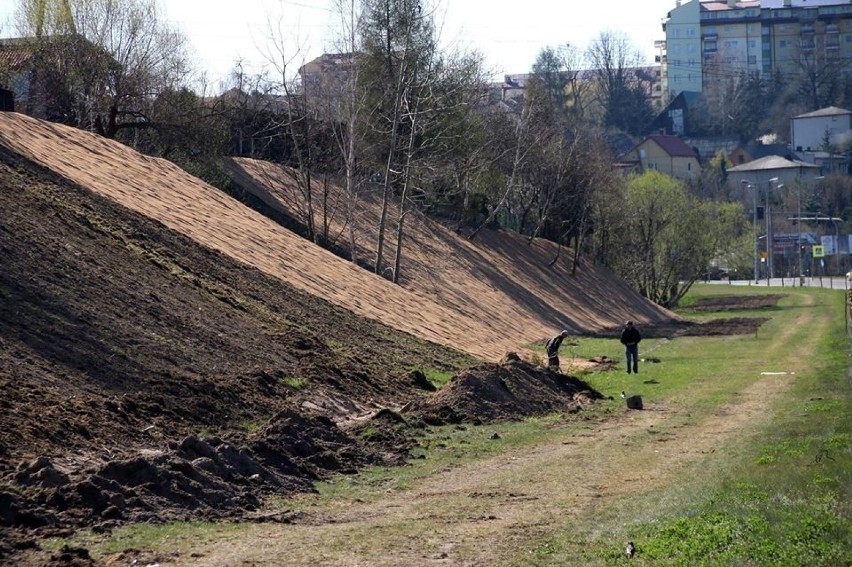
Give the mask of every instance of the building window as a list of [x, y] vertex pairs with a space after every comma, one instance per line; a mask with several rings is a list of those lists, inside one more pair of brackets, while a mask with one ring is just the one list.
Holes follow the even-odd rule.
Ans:
[[749, 55], [748, 58], [748, 64], [753, 65], [754, 65], [757, 63], [755, 55]]
[[783, 40], [779, 40], [779, 48], [786, 48], [787, 46], [787, 40], [781, 39]]

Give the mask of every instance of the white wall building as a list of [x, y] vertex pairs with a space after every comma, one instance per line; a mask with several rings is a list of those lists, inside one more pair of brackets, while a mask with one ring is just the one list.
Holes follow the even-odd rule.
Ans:
[[798, 152], [840, 151], [849, 145], [852, 140], [852, 111], [834, 107], [825, 108], [793, 117], [791, 121], [791, 144], [793, 149]]

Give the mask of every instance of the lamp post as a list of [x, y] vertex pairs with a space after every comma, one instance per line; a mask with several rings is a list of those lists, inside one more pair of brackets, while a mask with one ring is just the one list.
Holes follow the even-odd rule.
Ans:
[[[754, 269], [756, 284], [758, 279], [758, 265], [757, 261], [758, 251], [758, 241], [756, 233], [757, 219], [757, 183], [769, 183], [765, 195], [765, 205], [764, 212], [767, 259], [766, 257], [767, 275], [767, 285], [769, 285], [773, 272], [771, 226], [771, 214], [769, 208], [769, 189], [778, 181], [778, 177], [774, 177], [765, 181], [752, 183], [744, 179], [740, 183], [752, 189], [753, 193], [753, 225], [755, 232]], [[783, 188], [783, 184], [778, 186]]]
[[746, 180], [741, 180], [741, 184], [746, 187], [752, 189], [753, 197], [753, 238], [754, 242], [753, 257], [753, 276], [756, 284], [758, 280], [758, 250], [757, 225], [757, 202], [756, 187]]
[[[772, 227], [770, 206], [769, 201], [769, 191], [773, 188], [773, 184], [777, 183], [778, 179], [779, 178], [775, 177], [767, 181], [768, 185], [766, 190], [765, 199], [765, 210], [764, 212], [766, 224], [766, 236], [767, 258], [767, 285], [769, 285], [771, 277], [774, 277], [774, 271]], [[783, 184], [775, 187], [776, 188], [783, 187]]]

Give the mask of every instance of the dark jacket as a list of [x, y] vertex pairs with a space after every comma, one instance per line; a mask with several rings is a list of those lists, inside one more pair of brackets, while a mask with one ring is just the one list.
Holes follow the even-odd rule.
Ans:
[[642, 338], [640, 333], [634, 326], [629, 326], [625, 327], [621, 334], [620, 341], [623, 344], [628, 346], [631, 345], [636, 345], [640, 342]]
[[548, 340], [545, 346], [548, 357], [553, 357], [557, 356], [558, 350], [565, 337], [561, 334], [560, 334]]

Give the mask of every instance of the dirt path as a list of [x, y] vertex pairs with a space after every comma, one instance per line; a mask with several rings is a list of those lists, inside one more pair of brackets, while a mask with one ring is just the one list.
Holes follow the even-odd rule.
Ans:
[[[640, 412], [632, 412], [573, 433], [560, 442], [516, 452], [508, 452], [482, 463], [447, 470], [409, 491], [388, 494], [380, 502], [356, 503], [343, 510], [301, 519], [297, 525], [257, 525], [229, 540], [193, 549], [195, 557], [179, 564], [239, 565], [277, 565], [286, 556], [293, 565], [495, 565], [538, 536], [547, 534], [571, 519], [614, 504], [621, 496], [646, 491], [669, 483], [688, 466], [698, 463], [735, 435], [747, 435], [767, 419], [767, 407], [791, 385], [790, 376], [765, 376], [740, 393], [737, 401], [699, 423], [682, 427], [686, 412], [669, 407], [650, 407]], [[368, 537], [370, 533], [382, 533], [381, 537]]]

